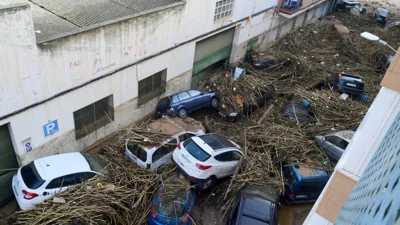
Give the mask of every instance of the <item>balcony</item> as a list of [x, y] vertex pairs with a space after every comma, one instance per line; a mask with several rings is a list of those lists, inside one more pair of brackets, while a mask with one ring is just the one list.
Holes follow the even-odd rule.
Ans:
[[326, 0], [281, 0], [281, 2], [279, 10], [279, 15], [280, 15], [289, 19], [294, 17], [302, 13], [311, 8], [315, 7], [315, 6], [320, 4]]

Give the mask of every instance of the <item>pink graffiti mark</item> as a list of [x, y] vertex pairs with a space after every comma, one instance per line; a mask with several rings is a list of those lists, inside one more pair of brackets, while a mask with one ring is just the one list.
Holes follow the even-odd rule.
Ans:
[[81, 66], [80, 65], [84, 62], [77, 60], [79, 61], [71, 61], [69, 65], [70, 68], [75, 67]]
[[133, 48], [133, 46], [131, 45], [126, 44], [124, 48], [123, 49], [124, 55], [129, 55], [129, 52], [130, 54]]

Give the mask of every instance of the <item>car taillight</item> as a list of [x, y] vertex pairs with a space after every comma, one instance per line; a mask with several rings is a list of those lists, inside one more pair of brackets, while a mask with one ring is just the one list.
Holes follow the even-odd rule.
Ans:
[[339, 73], [338, 78], [338, 79], [342, 79], [342, 77]]
[[185, 218], [184, 216], [180, 224], [184, 224], [188, 222], [190, 218], [190, 213], [188, 212], [185, 216]]
[[152, 206], [151, 209], [151, 216], [156, 220], [158, 220], [155, 210], [154, 206]]
[[261, 65], [257, 63], [254, 63], [253, 66], [258, 67]]
[[348, 5], [346, 5], [345, 8], [350, 8], [350, 6]]
[[199, 164], [199, 163], [194, 164], [197, 166], [195, 167], [197, 167], [201, 170], [206, 170], [212, 167], [213, 166]]
[[293, 199], [294, 199], [295, 195], [294, 192], [291, 192], [289, 195], [290, 198]]
[[30, 200], [38, 196], [38, 194], [29, 192], [25, 190], [22, 190], [23, 195], [24, 199], [29, 200]]
[[177, 147], [178, 147], [178, 150], [181, 150], [181, 146], [182, 142], [180, 142]]

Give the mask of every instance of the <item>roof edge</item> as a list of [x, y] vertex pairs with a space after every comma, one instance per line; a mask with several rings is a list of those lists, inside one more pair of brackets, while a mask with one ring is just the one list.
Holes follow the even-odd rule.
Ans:
[[14, 3], [16, 4], [4, 5], [0, 5], [0, 11], [3, 10], [5, 10], [15, 8], [30, 8], [30, 7], [29, 3]]
[[143, 16], [149, 14], [164, 10], [166, 9], [173, 8], [183, 5], [187, 4], [186, 3], [185, 1], [181, 1], [167, 6], [163, 6], [144, 11], [131, 15], [122, 17], [90, 26], [84, 28], [80, 28], [72, 31], [71, 32], [67, 32], [60, 34], [54, 35], [42, 40], [37, 42], [36, 44], [44, 44], [48, 42], [60, 39], [66, 37], [85, 32], [93, 30], [102, 27], [110, 25], [128, 20]]

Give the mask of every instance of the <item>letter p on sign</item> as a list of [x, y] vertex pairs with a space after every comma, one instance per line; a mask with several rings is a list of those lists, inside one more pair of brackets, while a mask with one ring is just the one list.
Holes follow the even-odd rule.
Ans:
[[55, 121], [52, 121], [44, 125], [43, 128], [45, 137], [46, 137], [53, 134], [59, 130], [58, 125], [58, 124], [57, 120], [53, 120]]

